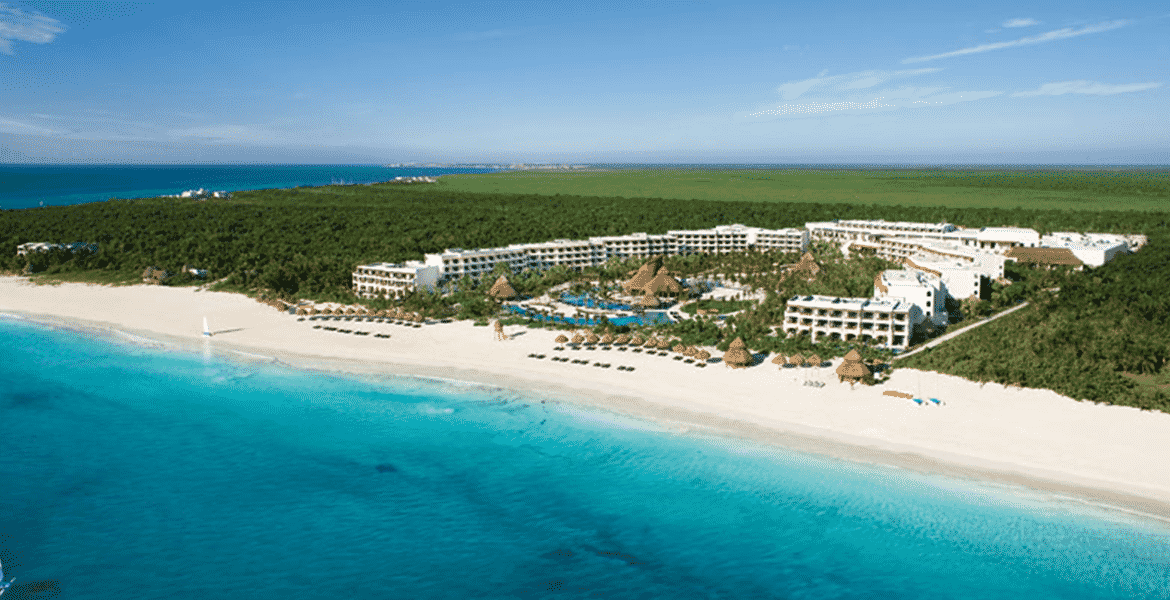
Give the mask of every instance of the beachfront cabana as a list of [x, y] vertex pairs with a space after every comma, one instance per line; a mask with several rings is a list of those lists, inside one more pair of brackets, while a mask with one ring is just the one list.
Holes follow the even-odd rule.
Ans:
[[592, 345], [596, 344], [601, 340], [596, 334], [591, 332], [586, 336], [585, 340], [587, 344]]
[[848, 379], [851, 384], [864, 380], [872, 375], [870, 369], [863, 363], [862, 358], [858, 352], [854, 349], [847, 354], [843, 363], [836, 369], [836, 373], [839, 377], [839, 381], [843, 382]]
[[815, 367], [821, 367], [824, 361], [818, 354], [814, 354], [807, 358], [808, 365]]
[[564, 344], [569, 342], [569, 338], [563, 334], [561, 334], [556, 337], [554, 341], [558, 344]]
[[615, 338], [612, 334], [608, 332], [600, 338], [600, 344], [611, 344], [615, 342]]
[[489, 290], [487, 295], [498, 300], [503, 300], [515, 298], [518, 295], [505, 276], [501, 275]]
[[788, 357], [788, 364], [799, 367], [805, 364], [805, 358], [800, 353]]
[[578, 345], [582, 344], [585, 340], [585, 336], [577, 332], [571, 340], [573, 344]]
[[782, 366], [786, 363], [786, 359], [784, 355], [779, 354], [770, 361], [774, 364]]
[[726, 366], [734, 368], [741, 368], [753, 365], [754, 359], [750, 353], [746, 348], [746, 346], [741, 337], [737, 337], [730, 345], [727, 351], [724, 355], [723, 360]]

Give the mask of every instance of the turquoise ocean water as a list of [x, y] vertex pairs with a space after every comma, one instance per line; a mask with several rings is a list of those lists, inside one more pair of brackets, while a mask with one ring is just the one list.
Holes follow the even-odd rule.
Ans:
[[456, 173], [485, 173], [494, 169], [418, 167], [403, 167], [391, 168], [374, 165], [0, 165], [0, 209], [16, 209], [56, 205], [69, 205], [108, 200], [113, 197], [125, 199], [174, 195], [190, 189], [200, 189], [231, 191], [328, 185], [332, 183], [360, 184], [386, 181], [401, 176], [432, 176]]
[[87, 333], [0, 317], [0, 556], [8, 574], [19, 578], [13, 597], [47, 597], [34, 589], [59, 589], [59, 598], [354, 598], [757, 598], [1062, 599], [1170, 597], [1170, 529], [1165, 524], [1022, 490], [830, 460], [735, 440], [674, 435], [656, 425], [523, 393], [469, 384], [391, 376], [346, 377], [293, 370], [277, 363], [243, 361], [213, 346], [189, 349], [144, 345], [124, 335]]

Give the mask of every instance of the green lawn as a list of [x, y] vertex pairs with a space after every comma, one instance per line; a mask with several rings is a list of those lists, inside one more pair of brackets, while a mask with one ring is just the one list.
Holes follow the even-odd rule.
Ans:
[[738, 170], [700, 169], [679, 167], [573, 172], [518, 171], [487, 174], [444, 175], [436, 187], [441, 190], [551, 195], [557, 194], [604, 197], [692, 199], [761, 202], [799, 202], [898, 205], [906, 207], [1024, 208], [1033, 209], [1170, 211], [1170, 171], [1124, 171], [1034, 170], [1004, 171], [954, 170], [814, 170], [810, 169]]

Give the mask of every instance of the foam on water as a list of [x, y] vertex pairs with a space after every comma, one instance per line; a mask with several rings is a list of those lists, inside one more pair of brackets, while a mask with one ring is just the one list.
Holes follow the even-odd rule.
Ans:
[[247, 360], [208, 343], [193, 352], [168, 351], [11, 320], [0, 323], [0, 396], [0, 557], [18, 581], [57, 580], [68, 598], [281, 598], [313, 596], [353, 598], [857, 598], [1157, 598], [1170, 596], [1170, 531], [1165, 524], [1040, 492], [821, 458], [725, 437], [678, 435], [673, 428], [512, 390], [448, 380], [379, 375], [340, 377]]

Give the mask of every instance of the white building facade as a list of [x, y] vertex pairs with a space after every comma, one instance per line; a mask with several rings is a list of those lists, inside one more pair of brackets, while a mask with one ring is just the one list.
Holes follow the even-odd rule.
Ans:
[[360, 297], [367, 298], [379, 297], [384, 295], [389, 298], [399, 298], [411, 291], [423, 289], [434, 290], [439, 280], [439, 271], [435, 266], [422, 263], [418, 261], [408, 261], [404, 264], [386, 263], [376, 263], [358, 266], [353, 274], [353, 289]]
[[823, 296], [795, 296], [787, 301], [785, 310], [784, 331], [788, 336], [809, 335], [813, 343], [826, 339], [867, 342], [891, 348], [904, 349], [908, 347], [914, 322], [921, 321], [921, 314], [918, 308], [907, 302], [897, 299], [842, 298]]

